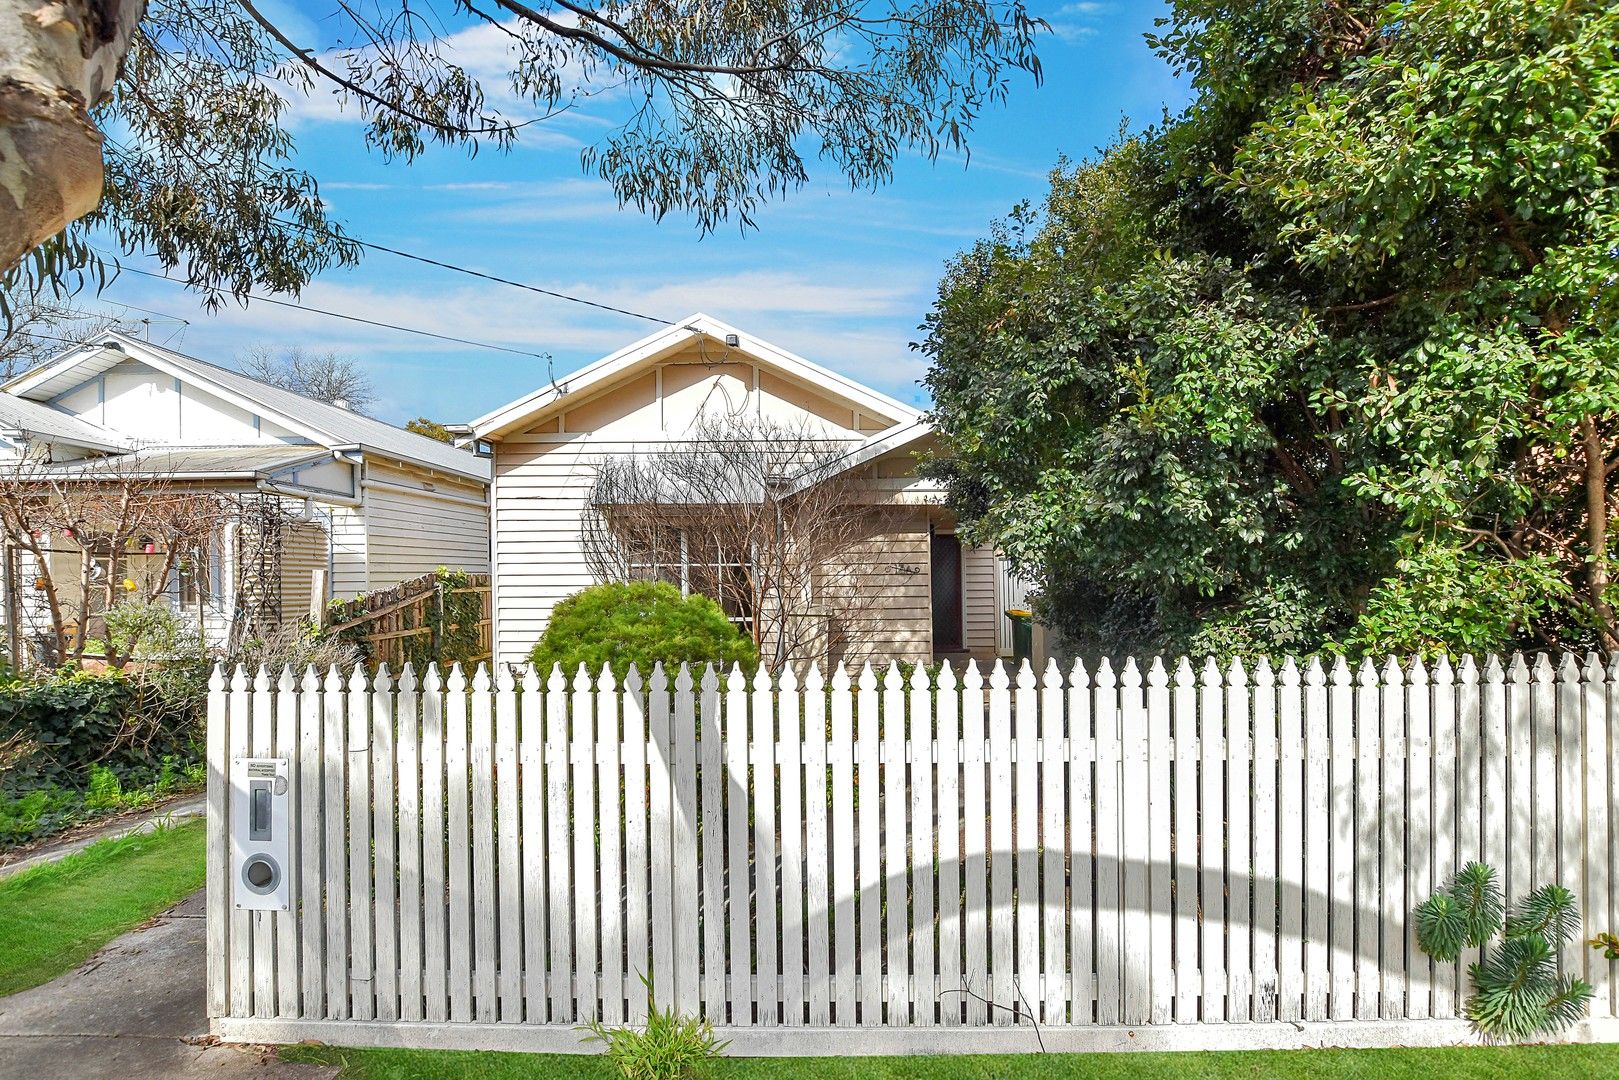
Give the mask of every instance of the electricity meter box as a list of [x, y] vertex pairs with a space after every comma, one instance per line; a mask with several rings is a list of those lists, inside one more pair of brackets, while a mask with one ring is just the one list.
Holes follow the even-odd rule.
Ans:
[[235, 758], [231, 767], [232, 826], [231, 841], [233, 899], [237, 910], [290, 910], [290, 850], [291, 820], [287, 760], [275, 758]]

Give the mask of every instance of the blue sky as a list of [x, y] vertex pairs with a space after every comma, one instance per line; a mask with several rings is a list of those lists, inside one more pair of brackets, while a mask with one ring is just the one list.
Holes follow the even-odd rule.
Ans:
[[[615, 205], [609, 188], [580, 171], [579, 148], [603, 129], [588, 113], [530, 127], [523, 143], [507, 154], [433, 150], [407, 166], [366, 152], [357, 122], [327, 98], [296, 103], [290, 114], [302, 164], [316, 176], [333, 215], [360, 238], [672, 320], [702, 310], [913, 403], [924, 404], [922, 359], [911, 349], [945, 263], [1021, 200], [1039, 198], [1058, 156], [1082, 159], [1111, 138], [1124, 118], [1137, 128], [1184, 103], [1186, 91], [1141, 40], [1165, 7], [1155, 0], [1034, 5], [1055, 27], [1039, 49], [1046, 75], [1043, 86], [1019, 78], [1008, 103], [983, 115], [972, 139], [972, 158], [902, 159], [892, 185], [854, 193], [830, 166], [813, 166], [811, 183], [757, 216], [757, 229], [700, 235], [687, 219], [671, 216], [660, 223]], [[468, 420], [547, 381], [547, 361], [434, 342], [262, 304], [208, 314], [179, 286], [125, 274], [105, 297], [189, 320], [189, 325], [154, 317], [150, 336], [207, 359], [226, 363], [246, 347], [293, 345], [352, 354], [371, 373], [380, 395], [371, 411], [396, 423], [420, 414], [446, 421]], [[303, 303], [550, 355], [554, 373], [563, 374], [652, 330], [652, 325], [371, 252], [357, 268], [322, 275], [303, 293]], [[283, 25], [314, 38], [309, 14], [327, 8], [323, 0], [281, 0], [269, 5]], [[488, 39], [468, 37], [464, 63], [499, 62]]]

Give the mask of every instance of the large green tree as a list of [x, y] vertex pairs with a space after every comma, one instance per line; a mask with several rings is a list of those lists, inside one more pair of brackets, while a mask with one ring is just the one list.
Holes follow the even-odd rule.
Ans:
[[[395, 0], [317, 5], [306, 23], [244, 0], [0, 0], [0, 267], [23, 292], [105, 274], [107, 259], [87, 242], [88, 229], [102, 229], [127, 253], [147, 251], [213, 300], [259, 288], [293, 292], [324, 267], [355, 260], [358, 250], [328, 219], [314, 179], [299, 166], [284, 116], [290, 95], [335, 94], [363, 120], [369, 147], [407, 161], [435, 142], [470, 149], [508, 147], [558, 113], [585, 106], [605, 122], [582, 154], [582, 166], [609, 183], [621, 203], [657, 215], [686, 210], [702, 229], [749, 217], [760, 204], [807, 181], [809, 159], [820, 157], [858, 186], [883, 183], [900, 153], [961, 146], [983, 108], [1005, 96], [1012, 74], [1040, 74], [1033, 42], [1043, 26], [1018, 0], [782, 0], [738, 5], [727, 0]], [[463, 61], [457, 34], [482, 32], [506, 50], [493, 71]]]
[[1196, 89], [1186, 112], [1075, 167], [1059, 166], [1043, 206], [1024, 208], [950, 266], [925, 330], [936, 416], [953, 457], [936, 465], [973, 537], [1000, 545], [1043, 586], [1047, 615], [1090, 646], [1213, 650], [1497, 648], [1525, 641], [1617, 646], [1611, 532], [1619, 460], [1619, 13], [1608, 3], [1567, 0], [1413, 0], [1393, 5], [1332, 0], [1238, 3], [1180, 0], [1153, 43]]

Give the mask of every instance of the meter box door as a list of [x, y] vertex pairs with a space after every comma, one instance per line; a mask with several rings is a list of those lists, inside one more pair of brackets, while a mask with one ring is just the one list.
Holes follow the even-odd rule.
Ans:
[[290, 910], [290, 850], [291, 820], [287, 760], [276, 758], [235, 758], [231, 767], [232, 822], [231, 843], [233, 900], [237, 910]]

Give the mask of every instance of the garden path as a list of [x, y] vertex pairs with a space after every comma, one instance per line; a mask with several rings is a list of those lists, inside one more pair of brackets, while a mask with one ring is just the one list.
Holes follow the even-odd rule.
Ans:
[[151, 1077], [220, 1080], [314, 1080], [336, 1076], [336, 1067], [279, 1062], [272, 1051], [215, 1044], [209, 1036], [205, 1004], [205, 896], [199, 891], [146, 925], [114, 941], [83, 966], [43, 985], [0, 1000], [0, 1076], [121, 1080]]

